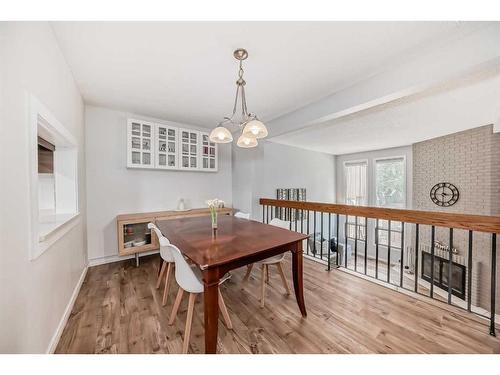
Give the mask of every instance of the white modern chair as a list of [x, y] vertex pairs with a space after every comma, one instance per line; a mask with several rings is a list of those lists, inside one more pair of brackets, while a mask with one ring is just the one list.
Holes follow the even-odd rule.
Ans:
[[[168, 324], [171, 325], [174, 323], [183, 295], [184, 291], [189, 293], [188, 307], [183, 344], [183, 354], [187, 353], [189, 345], [190, 335], [194, 309], [194, 305], [197, 294], [203, 293], [204, 289], [201, 272], [198, 267], [190, 266], [185, 259], [178, 248], [173, 244], [168, 245], [175, 262], [175, 277], [178, 284], [179, 288]], [[218, 296], [219, 306], [226, 325], [228, 329], [232, 329], [232, 324], [220, 290], [219, 289]], [[230, 275], [228, 274], [220, 280], [219, 285], [229, 279]]]
[[170, 276], [172, 272], [172, 268], [174, 267], [174, 259], [172, 255], [169, 247], [170, 243], [168, 239], [162, 235], [161, 231], [157, 227], [155, 224], [150, 222], [148, 225], [148, 228], [154, 230], [159, 240], [160, 246], [160, 255], [163, 261], [161, 267], [160, 273], [158, 277], [156, 285], [156, 289], [160, 289], [162, 279], [166, 269], [165, 284], [163, 294], [162, 302], [162, 306], [165, 306], [167, 302], [170, 283]]
[[238, 218], [247, 219], [245, 220], [250, 220], [250, 213], [245, 213], [240, 211], [240, 212], [235, 213], [234, 216], [234, 217]]
[[[276, 265], [285, 289], [287, 296], [291, 294], [282, 266], [282, 262], [284, 258], [285, 253], [279, 255], [268, 258], [258, 262], [261, 266], [261, 301], [260, 305], [263, 309], [265, 302], [265, 288], [266, 282], [269, 282], [269, 265]], [[281, 220], [277, 218], [273, 218], [269, 224], [286, 229], [289, 229], [290, 222]], [[243, 280], [246, 281], [249, 277], [253, 268], [253, 264], [248, 266], [247, 272]]]

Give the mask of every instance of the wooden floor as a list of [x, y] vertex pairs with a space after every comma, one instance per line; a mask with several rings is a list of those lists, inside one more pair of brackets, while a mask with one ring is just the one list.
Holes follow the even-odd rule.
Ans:
[[[301, 318], [294, 296], [284, 296], [279, 274], [272, 268], [264, 309], [259, 308], [259, 270], [255, 268], [248, 282], [243, 283], [244, 269], [233, 271], [231, 280], [223, 285], [222, 290], [235, 329], [229, 332], [220, 321], [218, 351], [225, 353], [500, 353], [500, 339], [488, 336], [488, 322], [461, 312], [451, 312], [434, 305], [394, 291], [338, 270], [326, 272], [324, 266], [309, 260], [304, 260], [304, 289], [308, 318]], [[141, 258], [141, 266], [137, 269], [130, 260], [90, 268], [56, 350], [57, 353], [180, 353], [188, 300], [184, 300], [174, 326], [166, 325], [178, 287], [172, 287], [167, 307], [161, 307], [161, 291], [154, 289], [159, 262], [159, 256]], [[202, 297], [197, 297], [191, 337], [190, 353], [204, 353]], [[288, 260], [285, 269], [290, 282], [290, 264]]]

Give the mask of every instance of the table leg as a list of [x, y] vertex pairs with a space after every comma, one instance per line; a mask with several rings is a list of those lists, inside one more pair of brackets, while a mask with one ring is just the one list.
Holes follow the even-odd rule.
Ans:
[[204, 292], [204, 312], [205, 334], [205, 353], [210, 354], [215, 354], [217, 349], [218, 318], [219, 312], [218, 299], [219, 279], [217, 270], [203, 270]]
[[303, 260], [302, 241], [297, 243], [296, 248], [292, 252], [292, 268], [294, 289], [297, 302], [300, 310], [303, 317], [307, 316], [303, 293]]

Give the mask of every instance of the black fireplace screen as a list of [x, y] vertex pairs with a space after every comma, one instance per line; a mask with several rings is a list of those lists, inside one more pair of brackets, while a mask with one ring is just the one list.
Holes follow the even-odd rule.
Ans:
[[[464, 300], [465, 300], [466, 266], [453, 262], [451, 263], [452, 271], [452, 281], [451, 279], [452, 294]], [[434, 255], [434, 285], [444, 290], [448, 291], [448, 274], [449, 260]], [[422, 252], [422, 261], [421, 278], [431, 283], [431, 254], [426, 252]]]

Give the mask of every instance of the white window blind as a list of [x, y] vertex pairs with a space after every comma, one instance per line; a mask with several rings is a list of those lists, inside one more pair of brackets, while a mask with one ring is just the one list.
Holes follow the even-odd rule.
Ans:
[[[345, 203], [349, 205], [367, 205], [368, 201], [367, 192], [367, 161], [361, 161], [359, 162], [349, 162], [345, 163], [344, 171], [345, 175]], [[346, 223], [347, 229], [347, 238], [356, 238], [362, 240], [366, 239], [366, 227], [365, 218], [357, 218], [349, 216]], [[356, 229], [357, 231], [357, 237], [356, 234]]]

